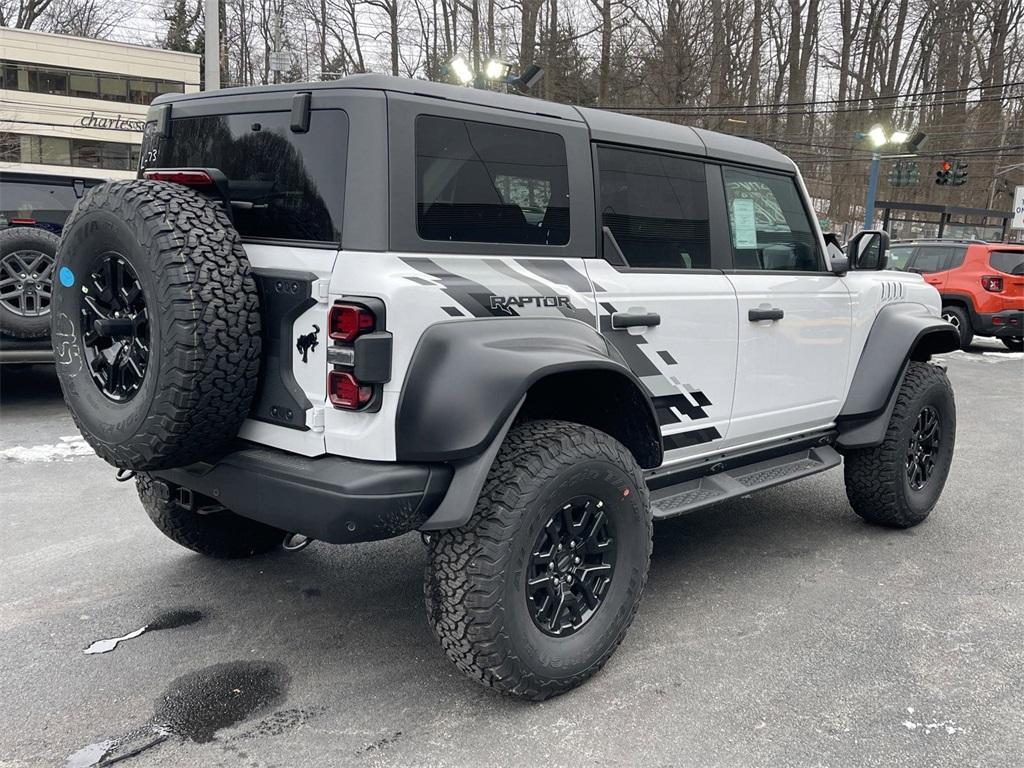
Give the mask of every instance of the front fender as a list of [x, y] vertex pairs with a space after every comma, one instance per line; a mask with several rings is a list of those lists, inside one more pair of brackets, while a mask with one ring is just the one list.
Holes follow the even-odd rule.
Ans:
[[908, 363], [912, 360], [928, 360], [932, 355], [957, 350], [960, 345], [959, 334], [953, 326], [931, 313], [922, 304], [890, 304], [880, 310], [873, 323], [856, 369], [846, 401], [836, 420], [839, 431], [838, 445], [843, 448], [856, 448], [877, 445], [882, 441], [897, 393]]
[[399, 401], [396, 428], [396, 453], [398, 461], [453, 461], [478, 455], [490, 446], [533, 384], [548, 375], [575, 370], [612, 370], [630, 379], [644, 396], [648, 410], [647, 417], [657, 424], [653, 403], [629, 368], [614, 356], [605, 340], [595, 329], [573, 318], [480, 318], [434, 324], [424, 332], [414, 352]]

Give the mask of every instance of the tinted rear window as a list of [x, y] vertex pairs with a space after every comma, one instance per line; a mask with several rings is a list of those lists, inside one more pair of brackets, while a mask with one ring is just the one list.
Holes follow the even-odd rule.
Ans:
[[[16, 181], [0, 176], [0, 227], [14, 219], [33, 220], [58, 233], [78, 200], [70, 180], [67, 185], [53, 183]], [[90, 181], [89, 187], [102, 181]]]
[[290, 130], [290, 112], [278, 112], [192, 117], [172, 119], [171, 138], [160, 141], [153, 139], [154, 123], [147, 124], [147, 137], [143, 149], [142, 168], [205, 167], [220, 169], [228, 179], [231, 200], [244, 204], [232, 206], [235, 225], [242, 237], [332, 242], [340, 241], [343, 211], [344, 186], [348, 133], [348, 118], [342, 110], [314, 110], [311, 115], [309, 132], [296, 134]]
[[1004, 273], [1016, 275], [1024, 275], [1024, 251], [992, 251], [989, 255], [989, 262], [991, 267], [996, 270]]
[[569, 240], [569, 193], [565, 143], [558, 134], [493, 124], [422, 115], [416, 122], [417, 228], [420, 237], [427, 240], [553, 245], [565, 245]]

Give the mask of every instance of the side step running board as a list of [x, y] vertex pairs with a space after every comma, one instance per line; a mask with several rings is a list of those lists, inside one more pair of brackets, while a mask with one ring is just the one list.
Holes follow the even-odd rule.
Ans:
[[673, 517], [733, 498], [836, 467], [841, 463], [841, 455], [832, 446], [818, 446], [669, 486], [651, 492], [651, 507], [654, 520]]

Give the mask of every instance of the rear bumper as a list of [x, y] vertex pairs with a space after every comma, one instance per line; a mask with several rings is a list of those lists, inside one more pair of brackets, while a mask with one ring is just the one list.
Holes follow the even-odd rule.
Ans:
[[334, 456], [309, 458], [274, 449], [252, 447], [230, 453], [215, 463], [203, 463], [151, 473], [164, 483], [159, 491], [188, 505], [189, 494], [180, 492], [181, 487], [210, 499], [192, 501], [195, 506], [217, 503], [238, 514], [292, 532], [336, 544], [386, 539], [417, 529], [439, 505], [451, 482], [452, 470], [448, 465], [369, 462]]
[[980, 335], [994, 336], [999, 338], [1024, 336], [1024, 310], [1007, 310], [991, 314], [978, 313], [974, 331]]

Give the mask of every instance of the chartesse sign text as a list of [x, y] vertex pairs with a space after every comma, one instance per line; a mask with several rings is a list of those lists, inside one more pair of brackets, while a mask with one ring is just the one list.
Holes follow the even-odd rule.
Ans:
[[142, 132], [146, 123], [142, 120], [125, 118], [118, 114], [113, 117], [99, 117], [93, 111], [90, 115], [84, 116], [80, 119], [80, 124], [84, 127], [112, 130]]

